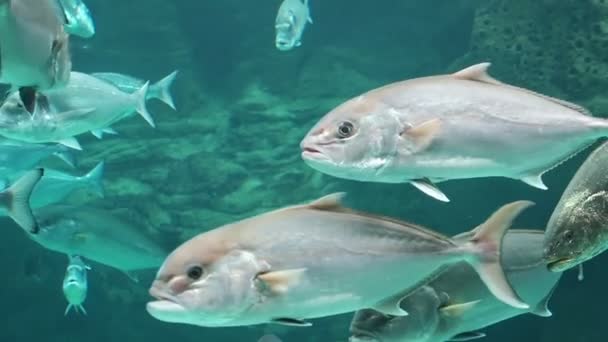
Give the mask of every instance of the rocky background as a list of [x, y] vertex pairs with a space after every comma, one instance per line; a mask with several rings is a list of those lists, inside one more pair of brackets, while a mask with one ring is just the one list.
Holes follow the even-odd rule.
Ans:
[[[178, 68], [179, 75], [173, 91], [178, 112], [156, 102], [149, 105], [159, 127], [153, 129], [137, 116], [114, 126], [120, 134], [100, 140], [87, 136], [81, 138], [80, 169], [87, 170], [102, 159], [107, 163], [106, 179], [107, 197], [101, 200], [84, 193], [75, 195], [72, 202], [115, 210], [129, 207], [132, 220], [158, 239], [168, 251], [191, 236], [226, 223], [278, 207], [306, 201], [334, 191], [348, 191], [348, 205], [413, 221], [451, 234], [469, 230], [505, 202], [524, 198], [537, 202], [537, 206], [522, 215], [520, 227], [543, 228], [566, 185], [587, 153], [583, 153], [545, 176], [549, 191], [540, 191], [515, 181], [504, 179], [483, 179], [448, 182], [440, 186], [453, 200], [449, 205], [430, 199], [408, 185], [386, 185], [344, 181], [316, 173], [300, 160], [298, 143], [318, 118], [346, 99], [389, 82], [431, 74], [451, 72], [482, 61], [493, 62], [490, 72], [498, 79], [586, 105], [599, 117], [608, 112], [608, 0], [387, 0], [365, 1], [340, 0], [310, 1], [314, 24], [307, 27], [301, 48], [285, 53], [274, 48], [274, 18], [280, 1], [191, 1], [133, 0], [127, 1], [87, 0], [97, 25], [97, 35], [91, 40], [73, 40], [74, 67], [81, 72], [109, 71], [127, 73], [155, 81]], [[201, 328], [157, 322], [145, 313], [147, 280], [137, 284], [115, 271], [96, 264], [89, 278], [88, 316], [63, 315], [65, 304], [61, 289], [66, 257], [41, 249], [10, 222], [4, 221], [4, 248], [0, 249], [0, 262], [4, 275], [0, 292], [2, 324], [0, 341], [167, 341], [256, 341], [269, 330], [288, 342], [346, 341], [349, 316], [314, 321], [315, 328], [297, 329], [269, 326], [222, 329]], [[575, 274], [566, 274], [552, 301], [553, 318], [542, 319], [529, 315], [486, 329], [489, 341], [546, 341], [593, 342], [606, 340], [605, 314], [606, 300], [605, 256], [586, 263], [586, 281], [578, 283]]]

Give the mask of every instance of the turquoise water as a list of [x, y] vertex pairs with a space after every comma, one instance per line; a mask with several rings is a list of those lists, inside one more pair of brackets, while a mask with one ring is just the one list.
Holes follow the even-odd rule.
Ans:
[[[85, 72], [120, 72], [155, 81], [179, 69], [173, 91], [177, 112], [157, 101], [148, 104], [157, 126], [154, 130], [136, 116], [112, 126], [120, 134], [99, 140], [89, 134], [78, 138], [85, 151], [79, 152], [77, 172], [49, 158], [43, 165], [82, 175], [104, 159], [106, 196], [102, 199], [85, 191], [74, 193], [66, 202], [80, 208], [95, 207], [125, 218], [155, 240], [167, 253], [194, 235], [233, 221], [284, 206], [304, 202], [334, 191], [347, 191], [349, 206], [414, 222], [448, 234], [462, 233], [476, 226], [498, 207], [512, 200], [529, 199], [538, 204], [517, 221], [517, 227], [542, 229], [570, 179], [589, 151], [585, 151], [543, 177], [550, 190], [540, 191], [519, 182], [502, 178], [459, 180], [440, 184], [453, 200], [448, 204], [433, 200], [407, 184], [395, 185], [347, 181], [321, 174], [303, 163], [298, 146], [303, 136], [325, 113], [344, 101], [363, 92], [399, 80], [454, 71], [478, 62], [492, 61], [492, 75], [501, 80], [584, 105], [601, 117], [606, 111], [608, 33], [605, 29], [608, 7], [602, 0], [486, 0], [371, 1], [309, 0], [313, 24], [307, 26], [300, 47], [284, 53], [274, 47], [274, 22], [279, 2], [133, 0], [129, 1], [87, 0], [98, 30], [92, 39], [72, 39], [74, 70]], [[231, 328], [205, 328], [159, 322], [146, 313], [147, 292], [156, 270], [138, 272], [138, 282], [111, 268], [92, 262], [85, 315], [64, 314], [66, 303], [61, 287], [68, 258], [39, 246], [10, 220], [3, 220], [5, 248], [0, 249], [0, 263], [4, 275], [0, 295], [3, 321], [0, 341], [251, 341], [271, 332], [286, 342], [347, 341], [351, 314], [314, 320], [313, 327], [295, 328], [272, 325]], [[585, 281], [578, 283], [575, 271], [566, 272], [549, 305], [554, 317], [544, 318], [526, 315], [483, 329], [488, 341], [528, 341], [601, 342], [608, 336], [604, 322], [606, 280], [601, 255], [585, 264]]]

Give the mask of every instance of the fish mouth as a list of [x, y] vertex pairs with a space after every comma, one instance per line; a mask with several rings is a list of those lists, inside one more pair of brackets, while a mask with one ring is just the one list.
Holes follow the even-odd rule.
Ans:
[[551, 262], [548, 263], [547, 266], [548, 269], [553, 272], [562, 272], [575, 266], [576, 265], [575, 263], [576, 259], [571, 257], [563, 257], [565, 258], [560, 258]]
[[329, 159], [323, 152], [316, 148], [309, 146], [303, 146], [302, 149], [301, 155], [304, 160], [326, 161], [329, 161]]
[[176, 297], [161, 290], [155, 287], [149, 289], [149, 294], [156, 299], [147, 303], [146, 305], [146, 309], [149, 314], [158, 320], [170, 322], [180, 322], [178, 319], [180, 313], [186, 312], [186, 308], [183, 305], [179, 303]]
[[275, 44], [278, 50], [285, 51], [291, 49], [292, 47], [290, 43], [288, 41], [278, 40]]

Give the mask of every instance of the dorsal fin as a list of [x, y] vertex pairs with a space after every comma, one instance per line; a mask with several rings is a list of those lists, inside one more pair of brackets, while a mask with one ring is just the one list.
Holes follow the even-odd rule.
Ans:
[[346, 209], [342, 205], [342, 200], [346, 194], [345, 192], [338, 192], [327, 195], [315, 200], [308, 204], [308, 206], [317, 209], [322, 210], [333, 211]]
[[549, 96], [527, 89], [507, 84], [497, 80], [489, 75], [487, 71], [491, 65], [488, 61], [470, 66], [457, 72], [452, 74], [452, 77], [465, 80], [479, 81], [480, 82], [509, 88], [518, 90], [544, 99], [578, 112], [583, 115], [592, 116], [592, 114], [585, 108], [576, 104]]

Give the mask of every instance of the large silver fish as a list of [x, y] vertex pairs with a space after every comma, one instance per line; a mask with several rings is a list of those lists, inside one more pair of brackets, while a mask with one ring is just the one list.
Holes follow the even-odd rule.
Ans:
[[0, 107], [0, 134], [10, 139], [36, 143], [47, 142], [57, 142], [76, 149], [82, 149], [73, 136], [107, 127], [136, 111], [154, 128], [154, 122], [146, 108], [147, 82], [140, 89], [132, 94], [126, 93], [110, 83], [89, 75], [72, 71], [69, 83], [63, 88], [36, 93], [35, 107], [32, 111], [25, 107], [21, 97], [17, 92], [11, 93]]
[[5, 139], [0, 139], [0, 178], [11, 178], [12, 175], [20, 171], [30, 170], [39, 166], [43, 160], [51, 156], [56, 156], [64, 161], [71, 167], [75, 167], [75, 158], [71, 150], [65, 146], [58, 144], [49, 145], [41, 144], [34, 144]]
[[91, 269], [88, 265], [86, 265], [80, 256], [69, 256], [69, 261], [64, 278], [63, 284], [62, 286], [65, 298], [69, 302], [65, 310], [64, 315], [67, 315], [69, 311], [73, 308], [76, 313], [81, 312], [86, 315], [86, 311], [83, 304], [86, 299], [88, 290], [88, 286], [87, 271]]
[[91, 38], [95, 33], [95, 25], [89, 10], [82, 0], [58, 0], [63, 10], [65, 18], [65, 31], [70, 34], [85, 38]]
[[29, 87], [40, 90], [63, 86], [68, 82], [72, 65], [69, 50], [69, 36], [64, 30], [61, 9], [56, 0], [2, 0], [0, 4], [0, 82], [13, 85], [15, 87]]
[[301, 41], [303, 33], [306, 27], [307, 23], [313, 23], [310, 15], [309, 4], [309, 0], [284, 0], [280, 6], [275, 19], [275, 29], [276, 33], [275, 38], [275, 45], [278, 50], [285, 51], [301, 46]]
[[[140, 89], [147, 82], [145, 81], [128, 75], [116, 73], [104, 72], [99, 72], [97, 73], [91, 73], [90, 75], [109, 82], [113, 84], [125, 93], [133, 93]], [[173, 71], [173, 72], [157, 82], [153, 84], [150, 84], [147, 94], [147, 99], [151, 99], [154, 98], [159, 100], [166, 104], [175, 110], [176, 108], [171, 93], [171, 88], [176, 78], [178, 71]]]
[[608, 249], [608, 171], [608, 142], [605, 142], [588, 156], [568, 185], [550, 218], [545, 238], [545, 257], [549, 262], [550, 269], [559, 272], [576, 266], [594, 257]]
[[114, 268], [126, 272], [159, 267], [167, 253], [138, 226], [106, 211], [89, 207], [75, 206], [54, 205], [42, 208], [35, 211], [41, 231], [35, 235], [30, 235], [31, 238], [47, 249], [69, 255], [79, 255], [88, 259]]
[[529, 309], [520, 309], [509, 306], [495, 299], [480, 280], [471, 267], [464, 263], [454, 265], [403, 300], [401, 307], [410, 314], [404, 317], [388, 316], [374, 310], [368, 309], [359, 311], [355, 314], [350, 328], [352, 335], [350, 342], [439, 342], [451, 340], [465, 340], [484, 336], [479, 330], [490, 325], [527, 313], [532, 313], [546, 318], [552, 314], [546, 306], [562, 274], [550, 272], [543, 257], [542, 248], [544, 236], [543, 231], [523, 230], [510, 230], [504, 238], [501, 263], [510, 283], [525, 302], [531, 304]]
[[499, 251], [503, 235], [517, 215], [532, 203], [524, 201], [511, 203], [498, 210], [467, 239], [456, 241], [412, 224], [353, 211], [339, 205], [340, 194], [332, 194], [308, 204], [281, 209], [221, 227], [199, 235], [181, 245], [169, 255], [158, 272], [149, 293], [158, 299], [147, 304], [147, 310], [154, 317], [162, 321], [184, 323], [202, 326], [232, 326], [258, 324], [271, 322], [295, 325], [307, 325], [306, 319], [340, 314], [366, 308], [373, 308], [384, 313], [399, 315], [406, 314], [399, 306], [403, 289], [413, 287], [444, 266], [462, 261], [472, 264], [493, 294], [510, 305], [523, 308], [527, 307], [507, 283], [499, 263]]
[[540, 176], [544, 173], [602, 137], [608, 135], [608, 121], [592, 117], [586, 110], [573, 104], [500, 82], [490, 77], [486, 72], [490, 63], [481, 63], [452, 74], [419, 78], [391, 84], [371, 91], [347, 101], [325, 115], [310, 131], [301, 143], [303, 160], [310, 166], [329, 175], [353, 180], [392, 183], [410, 183], [427, 194], [445, 202], [449, 199], [432, 183], [454, 179], [501, 176], [520, 180], [539, 189], [547, 189]]

